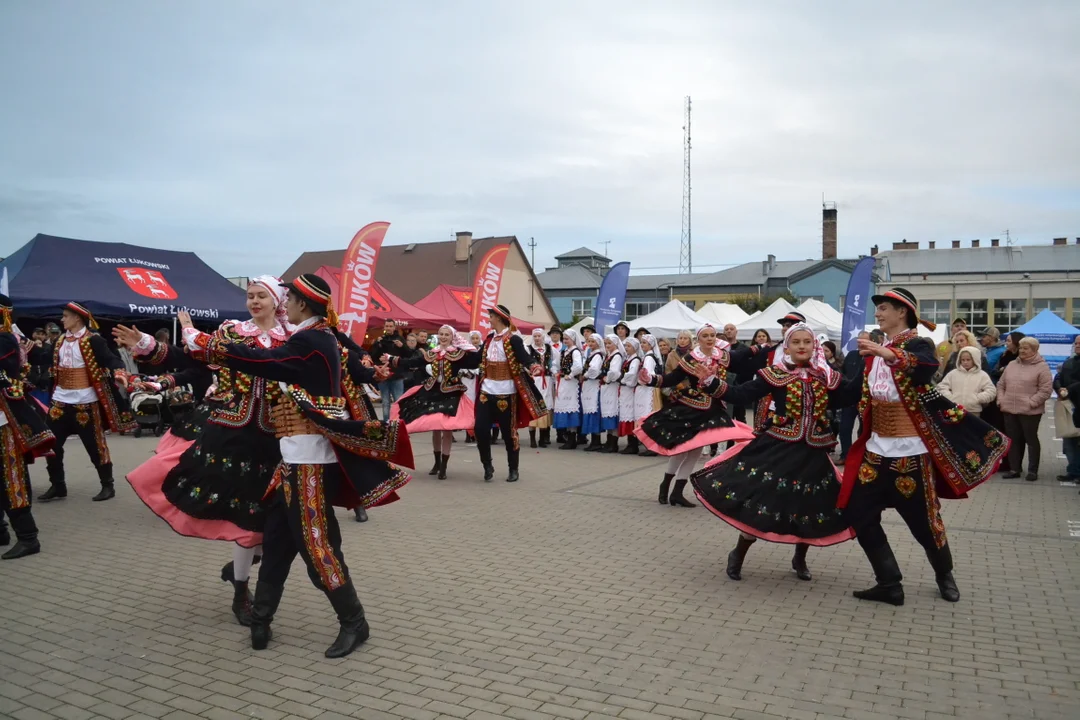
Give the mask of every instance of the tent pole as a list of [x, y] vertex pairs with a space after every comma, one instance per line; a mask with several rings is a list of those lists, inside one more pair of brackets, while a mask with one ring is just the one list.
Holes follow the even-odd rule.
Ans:
[[173, 344], [179, 344], [179, 341], [177, 333], [178, 330], [176, 317], [174, 315], [173, 320], [173, 333], [172, 331], [173, 339]]

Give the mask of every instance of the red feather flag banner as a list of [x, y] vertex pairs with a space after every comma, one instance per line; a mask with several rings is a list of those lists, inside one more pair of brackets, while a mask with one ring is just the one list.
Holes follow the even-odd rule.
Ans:
[[358, 344], [363, 344], [369, 323], [369, 310], [378, 257], [390, 222], [373, 222], [360, 229], [353, 238], [344, 256], [338, 296], [335, 301], [339, 322], [339, 329]]
[[509, 243], [493, 247], [483, 258], [478, 267], [473, 286], [472, 301], [471, 329], [479, 330], [484, 338], [491, 329], [490, 320], [488, 316], [489, 311], [498, 303], [498, 299], [504, 274], [504, 267], [510, 247]]

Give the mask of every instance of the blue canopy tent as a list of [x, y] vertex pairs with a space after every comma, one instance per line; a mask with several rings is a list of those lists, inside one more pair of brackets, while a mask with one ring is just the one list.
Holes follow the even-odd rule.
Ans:
[[1050, 367], [1052, 372], [1056, 372], [1062, 363], [1073, 354], [1072, 345], [1076, 336], [1080, 334], [1080, 330], [1065, 321], [1048, 309], [1044, 309], [1030, 321], [1015, 330], [1025, 335], [1033, 337], [1039, 341], [1040, 345], [1039, 351]]
[[244, 291], [214, 271], [194, 253], [141, 247], [124, 243], [96, 242], [38, 234], [32, 240], [0, 263], [0, 282], [5, 286], [18, 314], [35, 317], [58, 316], [67, 302], [75, 301], [85, 305], [93, 314], [104, 318], [130, 320], [151, 318], [169, 322], [179, 310], [187, 309], [197, 323], [213, 326], [227, 319], [248, 317]]

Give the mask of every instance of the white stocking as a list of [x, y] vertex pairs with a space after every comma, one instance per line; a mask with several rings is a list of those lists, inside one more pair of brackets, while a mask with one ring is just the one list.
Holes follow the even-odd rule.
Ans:
[[234, 579], [238, 582], [246, 582], [249, 578], [254, 556], [257, 554], [261, 555], [262, 550], [260, 545], [253, 548], [245, 548], [237, 544], [233, 550], [233, 563]]
[[696, 463], [702, 452], [702, 448], [696, 448], [683, 453], [678, 456], [681, 460], [674, 474], [675, 480], [686, 480], [694, 470]]
[[451, 447], [453, 440], [453, 435], [452, 431], [442, 431], [442, 438], [441, 451], [443, 455], [447, 456], [451, 454]]

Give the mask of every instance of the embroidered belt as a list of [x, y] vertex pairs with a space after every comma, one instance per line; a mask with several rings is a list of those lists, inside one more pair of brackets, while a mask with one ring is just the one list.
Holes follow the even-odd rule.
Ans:
[[485, 366], [485, 378], [494, 381], [498, 381], [513, 380], [509, 362], [498, 362], [488, 361]]
[[872, 400], [871, 407], [871, 415], [872, 431], [881, 437], [888, 438], [918, 437], [918, 432], [915, 426], [903, 404], [899, 402], [889, 402]]
[[78, 368], [64, 368], [62, 367], [57, 369], [57, 384], [59, 388], [70, 390], [76, 390], [87, 389], [91, 387], [89, 372], [86, 367]]
[[276, 438], [292, 437], [302, 435], [315, 435], [319, 434], [317, 425], [303, 415], [293, 402], [275, 404], [270, 411], [270, 419], [275, 431]]

